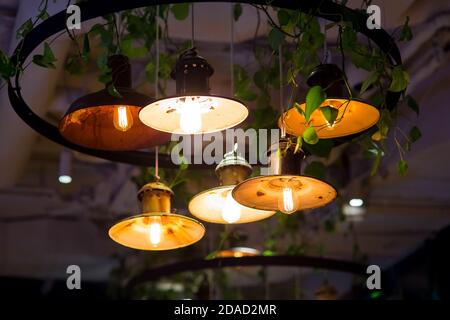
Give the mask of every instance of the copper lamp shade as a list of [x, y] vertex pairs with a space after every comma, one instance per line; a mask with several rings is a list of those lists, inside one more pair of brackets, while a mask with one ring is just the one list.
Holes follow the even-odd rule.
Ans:
[[[321, 107], [329, 106], [337, 110], [336, 120], [332, 123], [328, 123], [319, 107], [312, 114], [307, 124], [304, 117], [295, 108], [291, 108], [283, 114], [283, 118], [280, 117], [279, 124], [283, 121], [287, 133], [296, 136], [301, 136], [306, 129], [311, 125], [315, 128], [319, 138], [334, 138], [346, 136], [358, 133], [370, 128], [378, 122], [380, 114], [377, 108], [365, 102], [349, 98], [349, 94], [345, 86], [342, 72], [335, 64], [324, 64], [318, 66], [311, 74], [306, 82], [310, 87], [318, 85], [326, 89], [327, 99], [322, 103]], [[306, 107], [306, 102], [299, 106], [304, 112]]]
[[158, 251], [175, 249], [185, 247], [195, 243], [202, 239], [205, 233], [205, 229], [203, 225], [194, 219], [181, 215], [170, 213], [171, 209], [171, 198], [173, 194], [172, 190], [165, 185], [159, 182], [155, 182], [145, 185], [139, 192], [138, 197], [142, 204], [143, 214], [138, 215], [127, 218], [117, 223], [109, 229], [109, 235], [114, 241], [124, 246], [136, 249]]
[[[233, 189], [232, 194], [233, 198], [239, 203], [245, 206], [260, 210], [267, 210], [280, 211], [287, 214], [303, 210], [317, 208], [325, 205], [333, 201], [337, 194], [336, 190], [330, 185], [318, 179], [313, 178], [300, 175], [301, 163], [304, 155], [301, 151], [295, 154], [293, 148], [289, 148], [284, 156], [280, 157], [276, 152], [271, 152], [270, 162], [271, 170], [273, 174], [265, 176], [261, 176], [248, 179], [239, 184]], [[285, 142], [280, 140], [280, 148], [285, 147]]]
[[179, 134], [202, 134], [215, 132], [236, 126], [247, 118], [248, 114], [248, 109], [239, 101], [234, 99], [212, 95], [210, 94], [209, 79], [214, 71], [213, 69], [204, 58], [198, 55], [195, 49], [189, 49], [180, 56], [171, 75], [176, 82], [176, 96], [163, 99], [150, 103], [140, 111], [139, 116], [142, 122], [148, 126], [160, 131]]
[[127, 57], [120, 55], [109, 56], [108, 64], [112, 71], [112, 82], [122, 97], [113, 96], [105, 89], [89, 94], [78, 99], [70, 106], [66, 114], [60, 121], [59, 128], [61, 135], [71, 142], [88, 148], [113, 151], [121, 151], [141, 149], [163, 144], [169, 140], [169, 135], [155, 130], [144, 125], [139, 119], [138, 113], [141, 108], [151, 102], [151, 98], [135, 91], [131, 87], [131, 67]]
[[216, 168], [216, 173], [219, 178], [219, 182], [220, 186], [215, 188], [209, 189], [198, 194], [189, 202], [189, 211], [195, 216], [200, 219], [211, 223], [228, 224], [237, 224], [253, 222], [265, 219], [275, 214], [275, 211], [258, 210], [240, 205], [232, 198], [232, 191], [235, 185], [246, 179], [251, 174], [251, 167], [244, 158], [238, 156], [236, 150], [225, 154], [224, 158]]
[[236, 247], [228, 249], [222, 250], [217, 253], [216, 257], [225, 258], [231, 257], [235, 258], [246, 257], [254, 256], [258, 256], [261, 254], [259, 250], [251, 248], [245, 247]]

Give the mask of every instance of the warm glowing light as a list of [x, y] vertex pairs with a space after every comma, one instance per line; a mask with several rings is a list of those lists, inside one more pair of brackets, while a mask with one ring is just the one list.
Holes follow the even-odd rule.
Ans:
[[115, 128], [120, 131], [127, 131], [132, 127], [133, 123], [133, 118], [131, 112], [127, 106], [117, 106], [114, 108], [113, 123]]
[[149, 235], [150, 243], [155, 246], [159, 245], [161, 241], [162, 231], [162, 227], [160, 223], [158, 222], [154, 222], [150, 224], [149, 229]]
[[185, 133], [192, 134], [200, 132], [202, 128], [202, 103], [195, 100], [195, 97], [186, 97], [182, 106], [179, 106], [178, 110], [180, 113], [180, 129]]
[[364, 202], [363, 200], [358, 198], [354, 198], [349, 201], [349, 205], [353, 207], [359, 207], [363, 206]]
[[287, 187], [283, 187], [282, 191], [279, 196], [278, 207], [280, 211], [286, 214], [289, 214], [294, 212], [298, 210], [298, 205], [295, 197], [294, 196], [292, 188], [285, 186]]
[[60, 175], [58, 179], [60, 183], [64, 184], [68, 184], [72, 182], [72, 177], [68, 175]]
[[240, 219], [241, 215], [241, 206], [233, 199], [232, 194], [231, 192], [228, 192], [225, 202], [222, 209], [222, 218], [228, 223], [234, 223], [238, 221]]

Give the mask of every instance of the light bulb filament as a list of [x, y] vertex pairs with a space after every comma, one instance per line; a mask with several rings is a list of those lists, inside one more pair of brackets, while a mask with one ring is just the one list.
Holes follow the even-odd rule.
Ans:
[[284, 188], [283, 189], [283, 202], [284, 212], [292, 212], [294, 209], [294, 203], [293, 198], [292, 189], [288, 187]]
[[154, 223], [151, 223], [149, 229], [149, 236], [150, 242], [153, 246], [157, 246], [161, 241], [162, 230], [161, 225], [160, 223]]
[[133, 124], [133, 120], [131, 112], [127, 106], [116, 106], [114, 112], [114, 120], [113, 118], [114, 126], [115, 128], [120, 131], [125, 131], [129, 130], [132, 126]]

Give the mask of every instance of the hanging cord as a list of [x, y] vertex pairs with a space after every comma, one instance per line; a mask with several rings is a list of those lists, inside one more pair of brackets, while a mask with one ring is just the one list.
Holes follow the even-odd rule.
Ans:
[[195, 12], [194, 3], [192, 3], [191, 6], [191, 48], [195, 48], [195, 43], [194, 39], [195, 31]]
[[284, 109], [283, 105], [284, 105], [283, 84], [283, 61], [282, 54], [283, 54], [282, 50], [282, 46], [280, 43], [278, 53], [279, 51], [279, 79], [280, 83], [279, 92], [279, 106], [281, 121], [280, 127], [281, 133], [281, 137], [285, 139], [286, 133], [284, 118]]
[[230, 63], [230, 67], [231, 91], [231, 97], [234, 97], [234, 4], [230, 2]]
[[[159, 30], [159, 19], [158, 21], [159, 13], [159, 5], [157, 5], [156, 10], [155, 22], [156, 34], [155, 46], [156, 52], [156, 56], [155, 77], [155, 99], [158, 99], [159, 95], [159, 80], [160, 56], [160, 51]], [[159, 171], [159, 148], [157, 145], [155, 148], [155, 177], [158, 181], [160, 180]]]
[[323, 53], [322, 64], [326, 63], [330, 63], [330, 58], [331, 58], [328, 50], [327, 37], [327, 33], [326, 22], [323, 20], [321, 20], [320, 26], [323, 32], [324, 36]]

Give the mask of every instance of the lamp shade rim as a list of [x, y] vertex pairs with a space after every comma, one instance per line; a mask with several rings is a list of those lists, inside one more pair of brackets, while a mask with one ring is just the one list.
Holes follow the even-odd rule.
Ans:
[[[139, 117], [142, 123], [156, 130], [168, 133], [183, 134], [206, 134], [220, 131], [237, 126], [246, 120], [249, 114], [249, 110], [243, 102], [232, 97], [203, 93], [205, 94], [178, 94], [153, 101], [139, 110]], [[203, 115], [214, 114], [220, 116], [215, 116], [214, 121], [224, 121], [225, 118], [228, 123], [219, 125], [206, 122], [210, 128], [203, 128], [195, 132], [184, 132], [177, 127], [174, 127], [173, 124], [178, 122], [177, 118], [169, 118], [179, 112], [171, 112], [177, 109], [171, 107], [173, 103], [177, 103], [175, 100], [187, 97], [195, 97], [212, 99], [216, 99], [216, 102], [224, 105], [208, 108], [208, 111]], [[160, 117], [166, 117], [163, 121]]]
[[122, 105], [133, 106], [141, 108], [153, 102], [155, 100], [148, 96], [138, 92], [131, 88], [121, 87], [116, 87], [117, 91], [121, 94], [121, 97], [117, 97], [112, 95], [105, 89], [100, 90], [83, 96], [75, 100], [70, 106], [67, 111], [65, 115], [67, 115], [76, 111], [93, 107], [98, 107], [112, 105]]
[[[338, 195], [336, 188], [327, 182], [323, 180], [307, 176], [299, 175], [268, 175], [264, 176], [259, 176], [250, 178], [244, 181], [237, 185], [232, 191], [232, 197], [239, 203], [244, 206], [260, 210], [278, 210], [277, 208], [278, 204], [273, 204], [269, 206], [261, 204], [260, 201], [257, 202], [253, 200], [259, 198], [254, 196], [250, 197], [253, 201], [248, 201], [248, 194], [247, 199], [243, 199], [244, 197], [239, 196], [239, 192], [240, 192], [243, 186], [255, 183], [259, 180], [266, 182], [268, 182], [272, 179], [282, 178], [286, 178], [290, 179], [292, 178], [305, 180], [326, 188], [325, 192], [326, 190], [329, 194], [328, 199], [329, 200], [321, 201], [325, 199], [323, 194], [319, 194], [317, 204], [303, 206], [296, 211], [300, 211], [314, 209], [327, 205], [333, 201]], [[252, 189], [255, 193], [258, 197], [258, 189], [256, 184]], [[273, 199], [273, 196], [269, 196], [269, 201], [275, 201], [278, 199]], [[312, 192], [313, 188], [310, 188], [310, 195]]]
[[[345, 113], [350, 111], [344, 111], [343, 115], [339, 116], [342, 120], [341, 124], [345, 122], [345, 126], [336, 127], [328, 129], [323, 123], [319, 124], [312, 124], [312, 127], [317, 128], [321, 128], [316, 131], [320, 139], [330, 139], [354, 135], [365, 131], [375, 126], [380, 118], [380, 113], [379, 108], [361, 99], [353, 98], [352, 99], [340, 97], [332, 97], [327, 97], [323, 104], [333, 100], [338, 101], [342, 101], [342, 105], [348, 101], [348, 104], [359, 110], [353, 113], [354, 114], [361, 112], [366, 113], [360, 115], [344, 117]], [[287, 133], [299, 137], [308, 126], [303, 116], [298, 113], [294, 108], [289, 108], [283, 115], [279, 117], [278, 122], [279, 127], [283, 122]], [[312, 114], [311, 119], [321, 110], [317, 109]], [[298, 106], [303, 109], [306, 103], [304, 102]], [[295, 119], [290, 120], [291, 116]]]
[[[202, 209], [194, 208], [196, 202], [201, 201], [203, 197], [207, 197], [215, 192], [226, 192], [228, 189], [231, 193], [235, 185], [225, 185], [211, 188], [200, 192], [190, 199], [188, 206], [189, 212], [194, 216], [199, 219], [206, 222], [218, 224], [243, 224], [260, 221], [267, 219], [273, 216], [277, 212], [273, 210], [262, 210], [256, 209], [246, 206], [239, 204], [244, 210], [255, 211], [253, 214], [261, 214], [261, 216], [256, 219], [254, 218], [243, 218], [231, 223], [227, 222], [223, 217], [214, 218], [213, 215], [218, 215], [213, 212], [214, 210], [206, 205], [202, 205]], [[213, 201], [214, 205], [217, 206], [219, 202]], [[200, 210], [202, 212], [206, 212], [209, 214], [200, 214]], [[221, 210], [221, 208], [219, 209], [216, 208], [216, 210]]]
[[[130, 248], [139, 250], [158, 251], [163, 251], [177, 249], [189, 246], [201, 240], [204, 236], [206, 232], [205, 226], [199, 221], [193, 218], [183, 215], [173, 213], [157, 212], [148, 212], [141, 214], [130, 216], [116, 222], [109, 228], [108, 233], [109, 237], [114, 241], [119, 244]], [[115, 229], [119, 229], [125, 222], [132, 222], [145, 217], [167, 217], [172, 218], [181, 219], [190, 223], [197, 226], [201, 230], [201, 234], [199, 236], [192, 238], [194, 240], [183, 243], [179, 245], [169, 247], [146, 247], [135, 245], [121, 241], [117, 238], [114, 234]]]

